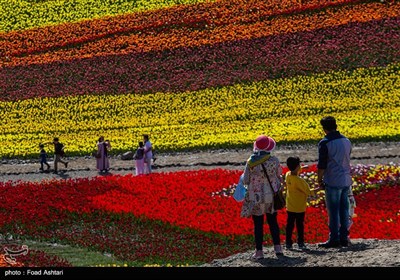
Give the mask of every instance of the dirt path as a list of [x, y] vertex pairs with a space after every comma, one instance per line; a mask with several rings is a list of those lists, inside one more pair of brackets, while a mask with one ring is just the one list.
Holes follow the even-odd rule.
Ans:
[[292, 250], [284, 250], [284, 256], [276, 257], [271, 246], [264, 248], [265, 259], [257, 261], [250, 259], [254, 251], [249, 251], [230, 256], [224, 259], [217, 259], [210, 263], [202, 265], [204, 267], [323, 267], [327, 268], [338, 267], [399, 267], [400, 263], [400, 259], [398, 252], [400, 245], [400, 240], [357, 239], [352, 239], [350, 247], [324, 249], [318, 248], [317, 244], [307, 244], [308, 250], [300, 250], [294, 247]]
[[[214, 169], [214, 168], [239, 169], [244, 168], [245, 162], [251, 152], [250, 148], [246, 150], [221, 150], [184, 153], [157, 154], [157, 159], [154, 163], [153, 168], [154, 172], [169, 172], [181, 170]], [[38, 160], [3, 160], [0, 164], [0, 181], [4, 182], [9, 181], [37, 181], [55, 179], [61, 179], [85, 177], [93, 177], [99, 175], [95, 167], [95, 159], [90, 156], [85, 157], [69, 158], [69, 165], [66, 171], [61, 166], [59, 174], [45, 173], [40, 173]], [[390, 143], [380, 142], [364, 144], [354, 144], [352, 154], [352, 164], [388, 164], [391, 162], [400, 163], [400, 142], [392, 142]], [[273, 153], [279, 158], [283, 165], [286, 159], [289, 155], [298, 155], [307, 164], [314, 164], [317, 160], [317, 147], [312, 145], [298, 146], [293, 145], [291, 146], [278, 146]], [[131, 160], [121, 160], [121, 155], [110, 157], [110, 163], [111, 167], [110, 174], [119, 174], [124, 175], [130, 173], [134, 173], [134, 162]]]

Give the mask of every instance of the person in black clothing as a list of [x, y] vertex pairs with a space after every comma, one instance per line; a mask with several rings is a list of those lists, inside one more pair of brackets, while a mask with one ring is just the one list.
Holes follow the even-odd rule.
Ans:
[[47, 170], [51, 169], [50, 168], [50, 166], [47, 161], [47, 154], [44, 148], [44, 144], [39, 144], [40, 152], [40, 171], [44, 171], [44, 165], [48, 166], [47, 167]]
[[53, 173], [57, 174], [58, 172], [58, 162], [60, 162], [64, 164], [66, 169], [68, 166], [68, 161], [65, 161], [61, 159], [64, 154], [64, 146], [63, 144], [59, 142], [59, 138], [55, 137], [53, 140], [54, 148], [54, 171]]

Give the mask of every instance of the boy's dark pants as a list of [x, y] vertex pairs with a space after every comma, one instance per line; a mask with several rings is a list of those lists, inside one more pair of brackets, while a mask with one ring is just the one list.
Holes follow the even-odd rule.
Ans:
[[297, 243], [300, 244], [304, 244], [304, 224], [305, 212], [296, 213], [294, 212], [287, 211], [287, 215], [286, 236], [286, 245], [291, 245], [293, 244], [292, 239], [292, 235], [294, 228], [294, 227], [296, 223], [297, 235]]
[[42, 160], [40, 162], [41, 167], [40, 170], [44, 170], [43, 166], [44, 167], [45, 164], [47, 166], [47, 170], [48, 168], [49, 170], [50, 166], [47, 162], [48, 161]]

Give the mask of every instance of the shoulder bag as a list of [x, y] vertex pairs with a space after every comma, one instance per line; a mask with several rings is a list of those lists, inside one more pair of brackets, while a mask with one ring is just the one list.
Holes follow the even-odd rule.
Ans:
[[284, 208], [286, 204], [286, 202], [285, 198], [283, 194], [283, 190], [281, 187], [276, 193], [273, 188], [270, 180], [266, 170], [264, 164], [261, 164], [261, 165], [266, 176], [269, 184], [274, 195], [273, 196], [273, 206], [275, 210], [279, 210]]

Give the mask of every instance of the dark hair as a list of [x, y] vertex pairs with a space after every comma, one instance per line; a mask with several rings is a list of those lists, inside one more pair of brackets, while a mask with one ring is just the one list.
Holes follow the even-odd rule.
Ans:
[[296, 156], [292, 156], [294, 157], [288, 157], [286, 161], [286, 163], [290, 171], [294, 171], [300, 164], [300, 158]]
[[323, 117], [320, 121], [320, 123], [322, 126], [324, 130], [328, 131], [332, 131], [337, 129], [337, 126], [335, 118], [332, 116], [326, 116], [328, 117]]
[[39, 146], [40, 148], [44, 148], [44, 144], [39, 144]]
[[54, 137], [53, 141], [59, 141], [59, 138], [58, 137]]
[[139, 143], [139, 147], [143, 147], [144, 145], [144, 144], [141, 140]]

